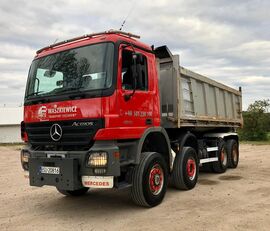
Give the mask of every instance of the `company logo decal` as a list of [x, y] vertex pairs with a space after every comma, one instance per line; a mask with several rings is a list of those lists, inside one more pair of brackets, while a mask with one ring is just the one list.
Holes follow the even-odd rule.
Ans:
[[101, 186], [106, 187], [110, 186], [109, 182], [103, 182], [89, 181], [85, 181], [83, 182], [85, 186]]
[[52, 140], [57, 141], [59, 141], [61, 139], [62, 135], [62, 129], [60, 125], [58, 124], [53, 124], [50, 129], [50, 135], [52, 139]]
[[73, 113], [77, 112], [77, 106], [61, 107], [57, 107], [57, 105], [54, 105], [54, 108], [49, 108], [48, 110], [48, 114], [52, 114], [67, 113]]
[[41, 119], [46, 117], [47, 111], [47, 107], [45, 106], [41, 106], [38, 111], [38, 118], [40, 118]]
[[43, 120], [47, 118], [53, 118], [70, 117], [75, 117], [77, 112], [77, 106], [76, 106], [58, 107], [58, 105], [54, 105], [52, 108], [48, 108], [45, 106], [41, 106], [38, 110], [37, 115], [38, 113], [38, 118], [41, 120]]

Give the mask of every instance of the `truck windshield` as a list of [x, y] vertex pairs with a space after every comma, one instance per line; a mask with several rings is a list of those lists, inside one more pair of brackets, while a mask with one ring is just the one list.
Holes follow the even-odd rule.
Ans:
[[114, 47], [112, 43], [99, 43], [101, 44], [96, 44], [73, 49], [68, 50], [39, 58], [33, 61], [30, 69], [27, 89], [26, 92], [26, 98], [33, 98], [41, 96], [54, 96], [60, 94], [65, 94], [71, 91], [74, 92], [78, 91], [80, 92], [98, 90], [109, 88], [112, 84], [113, 66], [113, 55]]

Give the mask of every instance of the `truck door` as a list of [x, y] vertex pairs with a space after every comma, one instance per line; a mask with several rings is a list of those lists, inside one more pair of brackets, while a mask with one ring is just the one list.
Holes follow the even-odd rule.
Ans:
[[[139, 71], [141, 71], [141, 78], [137, 78], [135, 91], [133, 95], [134, 83], [132, 76], [132, 62], [134, 49], [131, 49], [131, 46], [121, 45], [119, 52], [119, 62], [118, 81], [119, 103], [119, 112], [121, 127], [131, 127], [130, 133], [139, 134], [139, 130], [144, 131], [146, 127], [153, 126], [153, 87], [149, 79], [149, 66], [148, 62], [147, 53], [142, 51], [138, 49], [135, 49], [136, 53], [140, 53], [141, 54], [139, 62], [137, 59], [137, 65], [140, 65]], [[128, 100], [127, 95], [132, 95]]]

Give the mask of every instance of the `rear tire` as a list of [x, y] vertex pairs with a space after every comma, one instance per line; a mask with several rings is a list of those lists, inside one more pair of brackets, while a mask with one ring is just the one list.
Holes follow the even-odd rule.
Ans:
[[141, 160], [139, 164], [135, 168], [133, 174], [132, 180], [131, 197], [135, 203], [141, 206], [149, 207], [153, 207], [161, 203], [165, 195], [167, 189], [168, 179], [168, 166], [165, 161], [161, 154], [153, 152], [146, 152], [141, 154]]
[[239, 145], [237, 141], [233, 139], [231, 139], [227, 141], [226, 144], [228, 155], [228, 167], [231, 168], [237, 168], [239, 160]]
[[80, 196], [86, 194], [89, 189], [90, 188], [84, 187], [83, 188], [76, 190], [71, 191], [73, 190], [62, 190], [57, 188], [58, 192], [59, 192], [64, 195], [67, 196], [73, 196], [75, 197]]
[[223, 140], [219, 143], [218, 154], [218, 161], [214, 162], [213, 163], [212, 168], [213, 166], [213, 171], [216, 173], [223, 173], [227, 170], [228, 164], [228, 155], [226, 145], [224, 141]]
[[179, 189], [188, 190], [194, 188], [197, 182], [199, 170], [197, 153], [196, 152], [192, 147], [184, 147], [181, 153], [178, 153], [175, 159], [173, 168], [172, 177], [172, 184], [175, 188]]

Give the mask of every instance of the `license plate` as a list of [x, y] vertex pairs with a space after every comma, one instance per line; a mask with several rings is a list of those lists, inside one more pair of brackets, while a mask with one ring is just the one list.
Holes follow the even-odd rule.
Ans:
[[53, 167], [41, 166], [40, 169], [40, 173], [47, 174], [60, 174], [60, 168], [58, 167]]
[[83, 186], [93, 188], [112, 188], [113, 186], [113, 176], [82, 176], [82, 182]]

